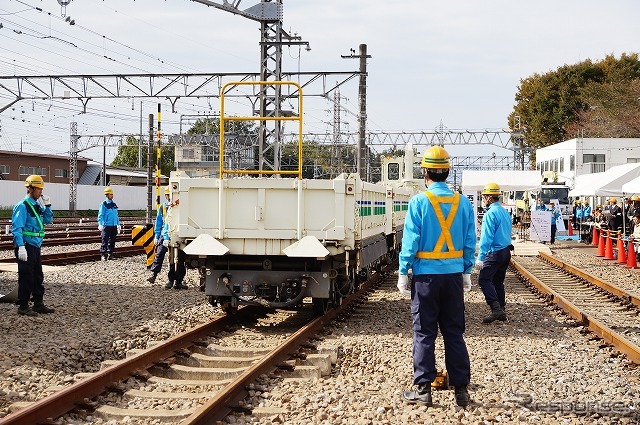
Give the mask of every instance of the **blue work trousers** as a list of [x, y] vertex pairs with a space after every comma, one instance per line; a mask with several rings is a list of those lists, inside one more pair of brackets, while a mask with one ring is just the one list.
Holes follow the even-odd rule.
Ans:
[[485, 301], [490, 305], [497, 300], [501, 307], [505, 307], [506, 303], [504, 283], [506, 273], [511, 257], [510, 246], [495, 252], [489, 253], [484, 260], [484, 267], [480, 271], [478, 281], [480, 287], [485, 297]]
[[31, 297], [37, 303], [42, 302], [45, 291], [43, 283], [44, 278], [41, 260], [41, 249], [27, 243], [24, 245], [27, 252], [27, 261], [22, 261], [18, 259], [18, 247], [14, 247], [14, 251], [17, 259], [18, 267], [18, 301], [21, 306], [26, 307]]
[[411, 287], [411, 309], [414, 335], [413, 340], [414, 384], [423, 385], [434, 381], [437, 372], [435, 361], [435, 342], [439, 328], [444, 340], [446, 368], [451, 386], [466, 386], [470, 380], [470, 364], [468, 352], [463, 336], [465, 329], [464, 302], [463, 294], [462, 273], [454, 274], [427, 274], [414, 276]]
[[152, 264], [149, 270], [156, 274], [160, 273], [165, 256], [169, 248], [163, 245], [164, 238], [160, 237], [158, 240], [158, 244], [156, 248], [155, 256]]
[[100, 250], [101, 254], [114, 253], [116, 240], [117, 230], [117, 226], [104, 226], [101, 235], [102, 241]]

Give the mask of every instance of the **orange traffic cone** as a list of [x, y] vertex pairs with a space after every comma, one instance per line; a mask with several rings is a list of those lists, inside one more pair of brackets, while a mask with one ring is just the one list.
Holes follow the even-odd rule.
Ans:
[[638, 268], [636, 258], [636, 253], [634, 248], [634, 244], [632, 240], [631, 239], [628, 243], [627, 266], [625, 267], [634, 269]]
[[594, 246], [598, 246], [599, 236], [598, 228], [595, 226], [593, 226], [592, 237], [592, 239], [591, 244]]
[[568, 222], [568, 236], [574, 236], [573, 227], [573, 225], [570, 219]]
[[612, 244], [612, 238], [611, 233], [609, 230], [607, 233], [606, 239], [605, 254], [604, 259], [607, 260], [614, 260]]
[[618, 252], [617, 259], [617, 263], [619, 263], [623, 265], [627, 263], [627, 257], [624, 244], [621, 233], [619, 233], [618, 236], [617, 248]]
[[598, 257], [604, 257], [605, 253], [605, 240], [604, 231], [601, 231], [599, 236], [598, 251], [596, 255]]

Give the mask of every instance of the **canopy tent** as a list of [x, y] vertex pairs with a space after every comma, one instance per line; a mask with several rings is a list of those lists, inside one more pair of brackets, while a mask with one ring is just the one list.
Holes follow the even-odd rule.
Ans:
[[500, 187], [501, 191], [532, 191], [539, 190], [541, 186], [541, 175], [540, 171], [533, 170], [529, 171], [495, 170], [490, 171], [484, 170], [463, 170], [461, 187], [463, 192], [481, 191], [487, 183], [497, 183]]
[[640, 163], [630, 163], [616, 166], [615, 166], [604, 172], [577, 176], [574, 188], [569, 192], [569, 196], [573, 197], [586, 196], [619, 196], [623, 194], [623, 185], [640, 176]]
[[640, 194], [640, 177], [637, 177], [622, 185], [622, 190], [623, 194], [627, 195], [628, 194]]

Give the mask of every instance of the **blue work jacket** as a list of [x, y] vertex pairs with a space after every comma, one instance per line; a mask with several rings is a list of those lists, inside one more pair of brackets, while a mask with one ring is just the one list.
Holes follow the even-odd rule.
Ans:
[[118, 212], [118, 208], [116, 204], [112, 200], [106, 199], [100, 205], [98, 216], [98, 224], [104, 226], [116, 226], [120, 224], [119, 219]]
[[157, 213], [154, 228], [154, 235], [155, 239], [159, 239], [162, 234], [163, 229], [165, 221], [166, 213], [169, 207], [169, 203], [170, 202], [166, 201], [162, 204], [161, 204], [157, 211]]
[[[476, 242], [473, 208], [469, 200], [465, 197], [459, 195], [459, 202], [455, 216], [448, 230], [450, 234], [453, 247], [446, 243], [437, 250], [437, 244], [443, 233], [443, 229], [436, 215], [436, 210], [426, 193], [420, 193], [411, 198], [405, 219], [402, 243], [402, 247], [399, 258], [399, 274], [408, 274], [408, 270], [412, 269], [414, 275], [425, 274], [439, 274], [470, 273], [474, 263], [475, 241]], [[453, 197], [453, 193], [444, 182], [435, 182], [430, 184], [427, 191], [436, 197]], [[445, 257], [448, 251], [459, 251], [460, 255], [452, 258], [419, 258], [420, 253], [441, 254]], [[452, 208], [452, 202], [439, 203], [445, 220]]]
[[12, 233], [15, 246], [23, 246], [27, 243], [36, 247], [41, 247], [44, 236], [44, 225], [53, 223], [53, 213], [50, 207], [41, 208], [37, 201], [28, 196], [14, 206], [12, 216]]
[[498, 202], [493, 202], [487, 209], [483, 217], [481, 229], [481, 234], [479, 246], [478, 260], [483, 261], [489, 253], [498, 251], [511, 245], [512, 223], [510, 213]]

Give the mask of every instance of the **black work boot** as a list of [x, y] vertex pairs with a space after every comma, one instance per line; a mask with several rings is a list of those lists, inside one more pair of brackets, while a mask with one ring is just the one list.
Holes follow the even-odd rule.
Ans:
[[176, 282], [174, 286], [176, 290], [177, 289], [188, 289], [188, 287], [181, 282]]
[[32, 309], [34, 311], [37, 313], [44, 314], [54, 313], [55, 309], [48, 307], [41, 301], [42, 302], [35, 302]]
[[459, 387], [455, 387], [455, 395], [456, 403], [458, 406], [465, 407], [470, 403], [470, 398], [466, 386], [457, 386]]
[[425, 405], [428, 406], [432, 406], [431, 384], [430, 382], [425, 384], [419, 385], [416, 391], [403, 391], [403, 399], [409, 403]]
[[156, 279], [158, 273], [154, 272], [152, 274], [147, 280], [149, 283], [154, 283]]
[[38, 314], [34, 311], [26, 304], [27, 305], [20, 305], [18, 308], [18, 314], [20, 315], [31, 316], [35, 316]]
[[171, 289], [173, 287], [173, 283], [174, 282], [170, 281], [165, 285], [165, 289]]
[[483, 323], [491, 323], [495, 321], [495, 320], [506, 321], [506, 313], [500, 305], [498, 301], [491, 302], [491, 314], [483, 318]]

